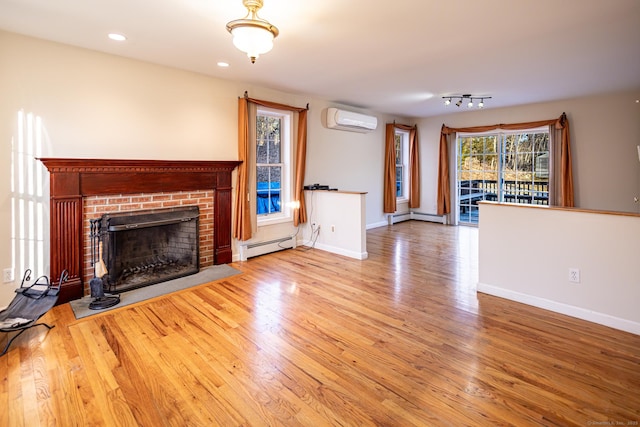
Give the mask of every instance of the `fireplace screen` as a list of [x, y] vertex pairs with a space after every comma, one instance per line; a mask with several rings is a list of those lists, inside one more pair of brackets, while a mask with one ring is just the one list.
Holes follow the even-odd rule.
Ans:
[[104, 214], [101, 218], [99, 228], [101, 253], [107, 272], [103, 280], [106, 292], [115, 293], [154, 284], [199, 272], [199, 210], [197, 206], [182, 207]]

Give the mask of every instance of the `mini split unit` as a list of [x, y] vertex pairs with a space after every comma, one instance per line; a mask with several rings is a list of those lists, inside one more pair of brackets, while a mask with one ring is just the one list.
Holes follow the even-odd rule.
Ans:
[[376, 117], [329, 107], [326, 111], [326, 124], [327, 128], [357, 132], [363, 133], [372, 131], [377, 128], [377, 119]]

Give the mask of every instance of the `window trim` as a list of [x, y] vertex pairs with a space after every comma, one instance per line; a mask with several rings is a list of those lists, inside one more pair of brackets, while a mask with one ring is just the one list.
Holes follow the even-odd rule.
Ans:
[[[482, 132], [457, 132], [455, 136], [455, 148], [454, 179], [455, 185], [451, 187], [452, 193], [452, 212], [455, 212], [455, 224], [462, 223], [466, 225], [477, 225], [477, 223], [464, 221], [460, 221], [459, 174], [460, 138], [474, 137], [495, 136], [498, 144], [498, 183], [502, 182], [503, 178], [503, 156], [504, 142], [507, 136], [526, 133], [531, 134], [542, 133], [546, 133], [549, 139], [548, 154], [548, 205], [554, 205], [554, 198], [553, 184], [555, 179], [554, 160], [555, 145], [552, 131], [548, 125], [536, 127], [510, 130], [500, 128], [496, 128]], [[500, 187], [498, 190], [498, 201], [503, 203], [503, 194]]]
[[[409, 200], [409, 184], [409, 138], [410, 134], [409, 131], [404, 130], [395, 128], [394, 133], [394, 144], [395, 142], [395, 137], [400, 135], [401, 139], [401, 150], [402, 158], [400, 163], [403, 169], [402, 176], [402, 196], [396, 196], [396, 202], [405, 202]], [[398, 159], [396, 157], [396, 168], [398, 164]], [[394, 148], [395, 151], [395, 145]]]
[[[279, 117], [282, 121], [280, 140], [281, 148], [281, 163], [282, 167], [280, 197], [281, 211], [276, 213], [272, 213], [258, 214], [255, 210], [257, 227], [293, 221], [293, 211], [291, 207], [291, 203], [293, 191], [292, 175], [293, 161], [293, 146], [291, 138], [293, 134], [293, 112], [260, 106], [256, 110], [256, 118], [255, 123], [257, 123], [257, 116]], [[255, 176], [252, 193], [257, 202], [257, 167], [264, 164], [257, 164], [257, 153], [255, 148], [258, 136], [256, 131], [256, 140], [253, 141], [254, 147], [254, 176]]]

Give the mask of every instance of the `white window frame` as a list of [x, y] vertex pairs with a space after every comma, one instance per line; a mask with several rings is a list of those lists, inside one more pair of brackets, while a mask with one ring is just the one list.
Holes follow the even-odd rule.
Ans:
[[[293, 221], [293, 211], [291, 207], [292, 193], [292, 186], [291, 173], [293, 162], [293, 153], [291, 137], [293, 133], [293, 113], [289, 111], [273, 109], [260, 106], [256, 111], [256, 116], [267, 116], [280, 118], [282, 122], [280, 139], [282, 167], [280, 198], [281, 211], [275, 213], [257, 214], [257, 227], [281, 223]], [[254, 195], [257, 201], [257, 184], [254, 183], [255, 188]], [[254, 176], [257, 176], [257, 168], [259, 165], [256, 161]], [[256, 133], [256, 140], [252, 143], [257, 144], [258, 135]]]
[[[555, 204], [553, 186], [554, 179], [554, 145], [553, 136], [548, 126], [542, 126], [533, 128], [514, 130], [507, 130], [499, 128], [483, 132], [460, 132], [456, 134], [455, 153], [454, 157], [455, 161], [453, 169], [455, 174], [454, 181], [456, 184], [451, 188], [452, 194], [452, 200], [454, 201], [455, 213], [454, 224], [460, 223], [458, 178], [459, 179], [458, 161], [460, 143], [459, 139], [464, 137], [485, 136], [496, 135], [499, 149], [498, 152], [498, 171], [499, 177], [498, 181], [501, 181], [503, 171], [502, 164], [502, 146], [505, 136], [510, 135], [526, 133], [549, 133], [549, 155], [548, 162], [549, 180], [548, 201], [549, 205]], [[502, 195], [498, 201], [502, 202]], [[463, 224], [473, 224], [465, 222]]]
[[[396, 197], [397, 202], [401, 202], [408, 201], [408, 194], [409, 190], [408, 186], [409, 176], [409, 167], [408, 163], [409, 155], [409, 132], [404, 130], [399, 129], [395, 129], [394, 136], [394, 151], [395, 149], [395, 136], [401, 136], [401, 156], [402, 156], [400, 164], [402, 165], [403, 172], [402, 175], [402, 196]], [[398, 164], [397, 158], [395, 163]], [[395, 178], [394, 181], [395, 184]]]

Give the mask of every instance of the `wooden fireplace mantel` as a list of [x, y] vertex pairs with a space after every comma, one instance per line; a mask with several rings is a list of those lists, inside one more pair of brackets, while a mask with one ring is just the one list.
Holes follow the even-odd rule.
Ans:
[[84, 247], [83, 224], [83, 197], [100, 195], [209, 190], [214, 190], [214, 264], [230, 263], [232, 258], [231, 239], [232, 172], [241, 161], [189, 161], [58, 158], [39, 158], [50, 173], [50, 276], [56, 279], [65, 268], [69, 273], [69, 279], [60, 290], [59, 304], [82, 297], [84, 290], [83, 277]]

